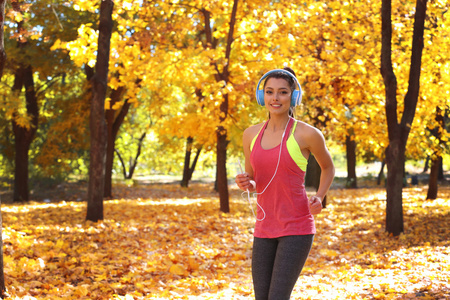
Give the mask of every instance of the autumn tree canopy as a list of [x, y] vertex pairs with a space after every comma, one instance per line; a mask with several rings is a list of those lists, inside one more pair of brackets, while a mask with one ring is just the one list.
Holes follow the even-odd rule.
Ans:
[[[275, 1], [268, 5], [254, 0], [237, 2], [233, 20], [233, 1], [153, 1], [149, 2], [116, 0], [112, 14], [111, 48], [105, 105], [107, 118], [115, 122], [126, 107], [127, 114], [114, 139], [115, 158], [110, 174], [121, 174], [123, 166], [117, 156], [135, 158], [135, 153], [127, 153], [128, 146], [136, 152], [139, 138], [144, 135], [136, 168], [143, 172], [178, 172], [181, 176], [187, 139], [192, 139], [193, 147], [201, 150], [199, 166], [214, 169], [218, 127], [224, 134], [229, 167], [241, 153], [241, 136], [244, 129], [267, 118], [266, 111], [255, 103], [254, 90], [256, 82], [266, 71], [286, 65], [294, 68], [304, 91], [303, 104], [296, 110], [296, 116], [318, 127], [327, 137], [344, 149], [354, 141], [354, 154], [357, 160], [384, 160], [389, 141], [384, 106], [385, 102], [383, 80], [380, 73], [381, 33], [381, 3], [335, 0], [322, 3], [316, 1], [296, 2]], [[6, 170], [14, 170], [14, 138], [12, 121], [24, 128], [37, 128], [28, 152], [31, 177], [66, 177], [71, 174], [87, 176], [89, 142], [90, 72], [95, 65], [98, 45], [99, 2], [85, 1], [23, 3], [20, 10], [6, 5], [5, 44], [10, 63], [6, 63], [2, 81], [0, 126], [5, 134], [0, 137], [1, 160]], [[448, 3], [444, 1], [429, 2], [425, 25], [421, 87], [406, 149], [406, 158], [421, 159], [447, 154], [448, 129], [438, 121], [437, 115], [448, 116], [449, 61], [447, 57], [450, 34]], [[392, 62], [397, 78], [399, 100], [406, 96], [414, 19], [414, 2], [393, 2], [392, 19]], [[15, 60], [32, 67], [39, 115], [37, 123], [32, 123], [33, 117], [26, 109], [26, 94], [24, 89], [13, 89], [16, 67]], [[17, 42], [25, 37], [28, 47], [17, 48]], [[397, 108], [399, 116], [405, 108], [400, 104]], [[233, 177], [233, 170], [228, 170], [226, 174]], [[27, 26], [18, 27], [19, 22], [25, 22]]]

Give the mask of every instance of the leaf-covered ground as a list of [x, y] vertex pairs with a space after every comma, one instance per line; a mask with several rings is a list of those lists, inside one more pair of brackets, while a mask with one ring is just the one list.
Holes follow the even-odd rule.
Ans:
[[[250, 271], [253, 218], [247, 203], [242, 200], [239, 191], [231, 189], [231, 214], [218, 213], [219, 205], [216, 194], [211, 191], [211, 185], [194, 184], [186, 190], [170, 184], [134, 187], [119, 187], [115, 189], [116, 200], [105, 201], [105, 220], [97, 223], [85, 222], [86, 203], [74, 201], [50, 203], [34, 202], [23, 205], [2, 204], [5, 276], [8, 291], [13, 299], [253, 299]], [[310, 256], [294, 290], [293, 299], [450, 299], [450, 220], [450, 188], [440, 187], [439, 199], [425, 202], [426, 188], [407, 188], [404, 192], [404, 208], [405, 234], [395, 238], [387, 235], [384, 229], [385, 191], [378, 188], [330, 191], [327, 209], [315, 219], [318, 231]]]

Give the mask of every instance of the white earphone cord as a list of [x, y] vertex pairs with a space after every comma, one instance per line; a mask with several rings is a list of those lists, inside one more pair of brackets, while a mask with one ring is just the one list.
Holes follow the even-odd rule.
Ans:
[[257, 205], [262, 211], [263, 213], [263, 217], [262, 219], [258, 219], [256, 214], [255, 213], [253, 208], [249, 190], [245, 191], [241, 193], [241, 197], [244, 199], [243, 193], [247, 193], [247, 201], [248, 201], [253, 214], [255, 217], [257, 221], [262, 221], [266, 218], [266, 214], [264, 210], [257, 200], [257, 195], [260, 195], [264, 193], [273, 180], [276, 174], [279, 167], [280, 162], [283, 143], [284, 138], [289, 122], [291, 118], [290, 117], [285, 127], [281, 140], [280, 147], [276, 169], [271, 179], [262, 192], [258, 193], [252, 193], [252, 197], [254, 197]]

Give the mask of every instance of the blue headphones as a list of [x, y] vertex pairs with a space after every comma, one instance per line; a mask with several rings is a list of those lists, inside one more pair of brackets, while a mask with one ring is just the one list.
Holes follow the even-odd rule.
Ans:
[[257, 85], [256, 90], [256, 95], [257, 103], [262, 106], [266, 105], [265, 104], [264, 99], [264, 89], [260, 89], [260, 86], [263, 81], [271, 74], [276, 72], [280, 72], [289, 76], [293, 78], [295, 82], [298, 87], [298, 90], [294, 90], [292, 93], [290, 106], [296, 106], [300, 104], [302, 99], [302, 91], [301, 86], [297, 79], [293, 74], [288, 71], [281, 69], [275, 69], [268, 72], [262, 76]]

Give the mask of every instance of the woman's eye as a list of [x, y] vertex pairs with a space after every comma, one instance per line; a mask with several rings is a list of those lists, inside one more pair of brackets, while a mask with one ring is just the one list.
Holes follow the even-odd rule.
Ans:
[[272, 94], [272, 91], [266, 91], [266, 94]]

